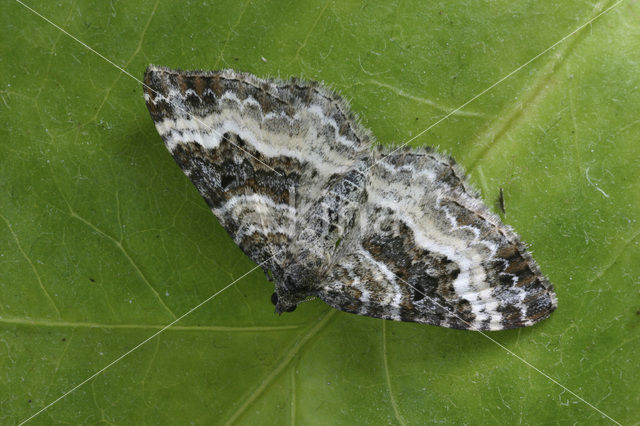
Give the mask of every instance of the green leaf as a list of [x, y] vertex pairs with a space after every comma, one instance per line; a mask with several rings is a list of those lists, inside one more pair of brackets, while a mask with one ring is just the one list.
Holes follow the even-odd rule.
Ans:
[[[625, 1], [413, 141], [412, 145], [436, 145], [452, 154], [468, 171], [487, 203], [494, 208], [501, 187], [505, 198], [504, 220], [521, 233], [558, 292], [559, 308], [549, 319], [531, 328], [484, 335], [423, 325], [387, 322], [334, 311], [318, 300], [303, 304], [293, 313], [276, 317], [268, 298], [274, 289], [258, 269], [241, 278], [255, 266], [233, 243], [166, 151], [145, 108], [140, 84], [18, 3], [6, 1], [0, 21], [3, 31], [0, 55], [0, 423], [15, 424], [32, 415], [231, 282], [237, 283], [40, 414], [35, 423], [183, 424], [187, 423], [312, 424], [532, 423], [536, 424], [609, 423], [601, 413], [497, 345], [496, 341], [620, 423], [637, 422], [640, 390], [637, 372], [640, 335], [640, 119], [640, 3]], [[336, 1], [265, 2], [234, 0], [187, 2], [109, 2], [32, 0], [29, 5], [139, 79], [148, 63], [187, 69], [230, 67], [264, 76], [294, 76], [325, 81], [352, 101], [353, 108], [383, 144], [408, 140], [582, 25], [615, 2], [551, 1], [372, 2]]]

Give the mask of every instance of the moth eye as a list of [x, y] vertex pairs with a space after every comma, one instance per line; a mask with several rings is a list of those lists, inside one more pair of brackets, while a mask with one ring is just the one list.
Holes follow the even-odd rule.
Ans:
[[278, 299], [277, 293], [274, 292], [271, 296], [271, 302], [274, 306], [277, 305]]
[[293, 305], [285, 310], [287, 311], [285, 312], [292, 312], [296, 310], [297, 306], [298, 305]]

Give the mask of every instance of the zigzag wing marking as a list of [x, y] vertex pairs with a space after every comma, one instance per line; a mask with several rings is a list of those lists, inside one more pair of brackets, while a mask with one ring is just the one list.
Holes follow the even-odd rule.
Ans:
[[[395, 153], [375, 163], [370, 171], [366, 187], [368, 202], [359, 218], [359, 224], [344, 244], [319, 292], [319, 296], [333, 307], [357, 314], [401, 321], [411, 321], [462, 329], [498, 330], [527, 326], [546, 318], [556, 307], [556, 299], [552, 287], [515, 233], [487, 209], [467, 185], [454, 179], [441, 179], [448, 159], [436, 153], [425, 151]], [[383, 158], [384, 152], [379, 152], [378, 159]]]
[[254, 76], [229, 70], [214, 72], [189, 72], [150, 66], [145, 73], [145, 100], [157, 129], [177, 163], [191, 180], [232, 238], [253, 261], [260, 263], [268, 260], [265, 269], [278, 268], [282, 254], [293, 238], [296, 220], [333, 175], [343, 173], [351, 168], [355, 160], [369, 150], [371, 135], [360, 127], [344, 101], [334, 93], [314, 83], [303, 83], [294, 79], [287, 81], [259, 79]]

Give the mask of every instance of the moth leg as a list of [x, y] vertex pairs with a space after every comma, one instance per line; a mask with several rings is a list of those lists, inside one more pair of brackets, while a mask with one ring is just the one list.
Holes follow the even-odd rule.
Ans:
[[268, 282], [273, 282], [273, 277], [271, 272], [268, 268], [264, 267], [262, 268]]

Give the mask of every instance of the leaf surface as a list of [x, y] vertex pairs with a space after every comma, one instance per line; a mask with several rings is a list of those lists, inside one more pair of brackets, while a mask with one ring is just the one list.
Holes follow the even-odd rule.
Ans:
[[[7, 2], [0, 17], [3, 35], [0, 50], [0, 420], [8, 425], [24, 420], [255, 266], [236, 247], [165, 149], [146, 110], [140, 84], [17, 3]], [[505, 198], [504, 220], [521, 234], [557, 290], [559, 307], [551, 318], [532, 328], [494, 333], [489, 336], [621, 423], [637, 422], [640, 390], [637, 372], [640, 329], [640, 148], [639, 3], [624, 2], [411, 142], [413, 146], [433, 145], [452, 154], [465, 167], [493, 210], [501, 187]], [[480, 334], [414, 324], [388, 322], [336, 312], [319, 301], [304, 303], [293, 313], [277, 317], [269, 300], [273, 288], [257, 270], [36, 417], [34, 423], [182, 424], [187, 423], [299, 424], [550, 423], [608, 423], [604, 416]], [[326, 82], [345, 96], [381, 144], [401, 143], [415, 136], [601, 12], [615, 2], [459, 2], [427, 4], [416, 0], [406, 2], [302, 1], [292, 3], [245, 1], [183, 2], [88, 2], [29, 2], [35, 9], [139, 79], [149, 63], [185, 69], [235, 68], [262, 76], [295, 76]]]

